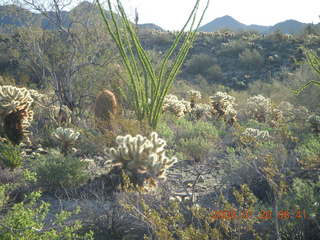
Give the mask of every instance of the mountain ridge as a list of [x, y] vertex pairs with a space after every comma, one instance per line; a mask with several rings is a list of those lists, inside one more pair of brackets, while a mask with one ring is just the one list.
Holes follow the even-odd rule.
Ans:
[[[286, 34], [296, 34], [302, 32], [304, 28], [310, 24], [300, 22], [292, 19], [283, 21], [271, 26], [266, 26], [254, 24], [247, 25], [240, 22], [228, 15], [225, 16], [217, 18], [208, 23], [201, 26], [198, 31], [205, 32], [213, 32], [225, 29], [228, 29], [236, 32], [243, 31], [256, 31], [263, 34], [267, 34], [279, 31], [280, 32]], [[34, 13], [26, 9], [10, 4], [12, 5], [4, 5], [0, 6], [0, 27], [12, 26], [17, 27], [29, 25], [40, 27], [44, 29], [51, 30], [55, 28], [55, 26], [39, 13]], [[69, 11], [63, 11], [63, 25], [68, 26], [70, 22], [70, 16], [77, 15], [79, 19], [86, 21], [86, 15], [93, 10], [98, 12], [95, 5], [86, 1], [83, 1]], [[137, 25], [142, 29], [147, 29], [161, 31], [167, 31], [154, 23], [143, 23]], [[49, 15], [55, 13], [51, 12], [48, 12]]]
[[254, 24], [247, 25], [242, 23], [238, 21], [234, 18], [228, 15], [224, 15], [226, 16], [219, 17], [204, 25], [199, 28], [199, 31], [204, 32], [213, 32], [221, 30], [226, 29], [238, 32], [239, 31], [244, 31], [249, 30], [257, 31], [263, 34], [267, 34], [278, 31], [285, 34], [296, 34], [302, 32], [305, 27], [309, 25], [308, 23], [303, 23], [293, 19], [283, 21], [271, 26], [266, 26]]

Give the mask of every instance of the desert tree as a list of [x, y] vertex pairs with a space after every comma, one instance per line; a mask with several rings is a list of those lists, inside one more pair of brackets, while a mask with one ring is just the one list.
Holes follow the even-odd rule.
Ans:
[[52, 0], [48, 1], [34, 0], [19, 0], [14, 2], [20, 6], [31, 10], [38, 13], [40, 20], [35, 24], [29, 24], [17, 29], [15, 35], [14, 44], [21, 53], [21, 58], [22, 62], [37, 80], [38, 85], [42, 88], [49, 87], [53, 88], [56, 98], [60, 105], [65, 105], [72, 111], [81, 109], [84, 103], [92, 101], [99, 87], [96, 80], [100, 78], [100, 86], [106, 85], [108, 72], [107, 66], [118, 57], [113, 51], [114, 46], [109, 40], [109, 36], [101, 33], [102, 22], [94, 5], [87, 2], [81, 4], [67, 12], [66, 9], [71, 7], [74, 2], [71, 0]]

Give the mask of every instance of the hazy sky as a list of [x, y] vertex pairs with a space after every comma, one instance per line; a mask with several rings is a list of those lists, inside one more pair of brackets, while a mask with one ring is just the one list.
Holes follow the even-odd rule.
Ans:
[[[320, 0], [211, 0], [209, 8], [203, 21], [202, 25], [211, 21], [218, 17], [229, 15], [241, 22], [246, 24], [273, 25], [284, 20], [293, 19], [307, 23], [318, 23], [320, 20]], [[154, 23], [167, 30], [177, 30], [181, 28], [191, 10], [195, 0], [121, 0], [126, 9], [129, 16], [134, 17], [135, 8], [137, 8], [139, 15], [139, 23]], [[202, 0], [203, 4], [207, 0]]]

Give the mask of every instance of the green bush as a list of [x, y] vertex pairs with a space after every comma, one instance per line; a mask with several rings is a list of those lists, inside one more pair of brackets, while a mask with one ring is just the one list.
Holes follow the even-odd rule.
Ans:
[[289, 210], [292, 217], [289, 221], [282, 222], [281, 231], [281, 235], [282, 239], [301, 239], [296, 237], [298, 236], [305, 236], [302, 239], [320, 239], [320, 234], [319, 227], [316, 222], [319, 222], [320, 200], [319, 189], [320, 191], [320, 181], [314, 182], [309, 180], [305, 180], [298, 178], [294, 178], [290, 191], [287, 197], [282, 200], [283, 208]]
[[39, 183], [48, 189], [67, 188], [76, 187], [87, 181], [89, 177], [85, 170], [87, 163], [80, 160], [82, 159], [69, 155], [65, 156], [60, 153], [55, 151], [51, 151], [48, 155], [40, 156], [35, 163], [35, 170], [37, 174]]
[[200, 120], [195, 122], [189, 121], [183, 118], [179, 119], [177, 119], [175, 123], [177, 128], [177, 138], [186, 138], [184, 139], [192, 138], [201, 137], [207, 140], [208, 141], [217, 139], [219, 135], [218, 130], [211, 123]]
[[181, 139], [178, 143], [178, 148], [177, 150], [185, 155], [188, 159], [192, 159], [198, 162], [205, 159], [213, 148], [213, 143], [208, 142], [207, 140], [201, 137], [193, 137], [195, 138], [185, 139]]
[[200, 74], [204, 76], [205, 76], [207, 71], [211, 66], [215, 64], [215, 60], [213, 57], [203, 53], [198, 54], [192, 55], [192, 57], [187, 61], [185, 65], [186, 68], [186, 72], [196, 75], [196, 74]]
[[7, 186], [9, 185], [1, 185], [0, 188], [0, 209], [6, 205], [8, 198], [7, 194], [6, 196]]
[[1, 166], [13, 169], [22, 165], [23, 159], [21, 155], [21, 149], [20, 151], [19, 147], [15, 146], [10, 143], [0, 143], [0, 168]]
[[241, 53], [239, 55], [239, 60], [241, 65], [248, 70], [256, 70], [262, 67], [264, 60], [260, 53], [256, 50], [255, 49], [251, 50], [250, 49], [246, 49]]
[[230, 57], [239, 55], [243, 50], [245, 50], [248, 45], [248, 42], [243, 40], [233, 40], [229, 42], [224, 44], [223, 45], [219, 53], [219, 55], [228, 56]]
[[[256, 231], [255, 226], [258, 221], [255, 217], [249, 218], [237, 219], [233, 217], [228, 218], [218, 217], [219, 213], [223, 211], [233, 212], [240, 216], [241, 213], [256, 210], [256, 199], [250, 191], [247, 186], [243, 185], [238, 191], [234, 190], [232, 193], [236, 201], [236, 205], [229, 202], [222, 194], [215, 200], [211, 204], [210, 208], [203, 207], [198, 204], [191, 203], [188, 199], [180, 200], [172, 198], [168, 199], [164, 197], [160, 201], [153, 196], [146, 197], [141, 195], [128, 195], [123, 198], [121, 204], [125, 209], [138, 220], [141, 225], [144, 224], [149, 229], [145, 229], [144, 239], [167, 240], [220, 240], [243, 239], [262, 239]], [[134, 238], [126, 236], [121, 239], [143, 239], [143, 237], [138, 238]], [[265, 233], [264, 237], [269, 236]]]
[[320, 140], [318, 136], [316, 135], [310, 134], [305, 136], [302, 142], [300, 142], [295, 151], [298, 156], [299, 156], [302, 164], [311, 168], [313, 164], [319, 164], [320, 148]]
[[220, 81], [221, 83], [223, 80], [223, 73], [220, 66], [216, 64], [213, 65], [207, 69], [206, 74], [207, 79], [212, 82]]
[[165, 121], [161, 121], [163, 122], [159, 122], [157, 129], [157, 130], [159, 134], [162, 138], [166, 139], [167, 145], [170, 146], [174, 145], [174, 132], [172, 130]]
[[15, 204], [0, 220], [0, 240], [11, 240], [15, 239], [24, 240], [59, 240], [63, 239], [68, 240], [81, 239], [86, 240], [93, 239], [93, 235], [92, 232], [87, 233], [82, 236], [77, 233], [82, 227], [80, 221], [76, 221], [66, 224], [66, 222], [72, 215], [76, 214], [80, 211], [78, 210], [71, 212], [63, 211], [54, 216], [54, 221], [50, 223], [46, 223], [50, 205], [44, 202], [38, 202], [41, 195], [39, 192], [32, 192], [29, 196], [27, 200], [23, 202]]

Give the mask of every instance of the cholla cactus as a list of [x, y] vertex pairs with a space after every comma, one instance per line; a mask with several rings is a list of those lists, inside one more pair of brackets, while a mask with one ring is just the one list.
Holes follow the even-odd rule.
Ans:
[[265, 97], [261, 95], [256, 95], [258, 96], [255, 96], [248, 98], [247, 102], [247, 106], [246, 110], [249, 116], [259, 121], [260, 122], [266, 122], [267, 118], [267, 115], [271, 113], [272, 109], [271, 99], [269, 98], [265, 98]]
[[117, 148], [111, 148], [106, 150], [107, 157], [109, 161], [111, 161], [114, 166], [120, 166], [131, 179], [135, 183], [137, 183], [141, 185], [145, 184], [147, 179], [166, 179], [166, 170], [174, 164], [177, 160], [175, 157], [169, 158], [166, 156], [164, 147], [166, 146], [166, 141], [158, 137], [158, 135], [156, 132], [152, 132], [149, 138], [138, 135], [134, 137], [130, 135], [122, 136], [118, 136], [116, 139], [118, 146]]
[[265, 130], [266, 131], [262, 131], [258, 129], [250, 128], [246, 128], [244, 132], [243, 131], [242, 136], [254, 138], [260, 140], [266, 140], [270, 139], [270, 137], [269, 132]]
[[310, 122], [311, 128], [315, 133], [320, 133], [320, 116], [315, 114], [313, 114], [309, 116], [308, 119], [309, 124]]
[[276, 126], [283, 118], [283, 113], [277, 108], [272, 105], [271, 100], [270, 98], [266, 98], [262, 95], [259, 95], [248, 98], [247, 103], [246, 111], [249, 116], [250, 117], [260, 122], [264, 122], [269, 124], [272, 126]]
[[178, 118], [182, 117], [187, 113], [191, 111], [191, 109], [190, 102], [189, 102], [185, 100], [179, 100], [177, 96], [170, 94], [165, 97], [162, 109], [165, 112], [171, 112], [175, 114]]
[[186, 92], [188, 93], [187, 94], [190, 100], [191, 104], [190, 103], [191, 108], [194, 108], [196, 103], [196, 101], [200, 100], [201, 98], [201, 92], [199, 91], [194, 90], [190, 90]]
[[62, 153], [66, 154], [70, 152], [70, 149], [72, 145], [76, 142], [80, 135], [80, 133], [73, 130], [74, 129], [69, 128], [65, 128], [59, 127], [53, 132], [52, 136], [58, 140], [60, 144]]
[[31, 96], [30, 92], [25, 88], [19, 88], [12, 86], [9, 85], [5, 86], [1, 86], [0, 89], [0, 113], [3, 117], [3, 115], [7, 115], [15, 111], [22, 110], [30, 108], [31, 104], [33, 103], [33, 99]]
[[33, 102], [32, 96], [29, 90], [25, 88], [19, 88], [9, 85], [4, 86], [0, 86], [0, 117], [2, 126], [4, 129], [4, 131], [11, 142], [18, 144], [22, 141], [23, 137], [25, 137], [28, 143], [28, 137], [25, 135], [28, 133], [26, 130], [30, 125], [33, 118], [33, 111], [31, 110], [31, 106]]
[[31, 98], [32, 96], [33, 101], [38, 103], [42, 103], [46, 101], [48, 96], [44, 94], [42, 94], [35, 90], [31, 89], [27, 90], [29, 91]]
[[212, 113], [218, 117], [219, 118], [223, 117], [225, 121], [231, 124], [233, 124], [236, 120], [237, 111], [234, 109], [235, 103], [235, 98], [231, 96], [224, 92], [217, 92], [215, 95], [210, 97], [211, 101], [212, 109]]
[[190, 99], [200, 100], [201, 98], [201, 92], [199, 91], [193, 90], [189, 90], [188, 92], [187, 90], [187, 95], [188, 95]]
[[198, 120], [202, 118], [203, 117], [209, 118], [212, 114], [211, 113], [211, 106], [209, 104], [205, 104], [199, 103], [201, 104], [196, 104], [194, 108], [191, 111], [191, 116]]

